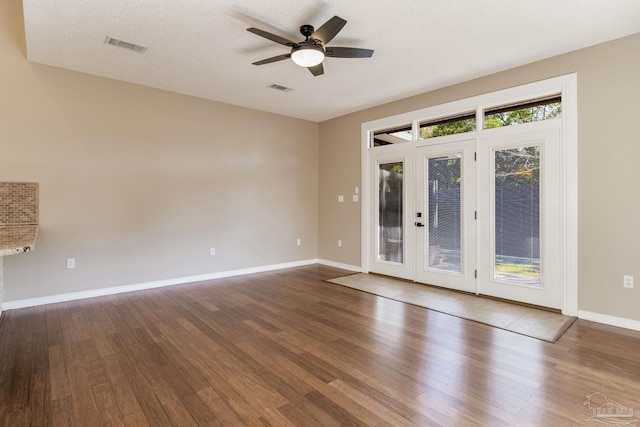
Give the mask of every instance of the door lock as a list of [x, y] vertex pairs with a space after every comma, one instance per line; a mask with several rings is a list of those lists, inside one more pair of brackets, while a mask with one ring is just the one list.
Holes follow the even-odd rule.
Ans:
[[424, 227], [424, 224], [420, 222], [417, 222], [416, 221], [415, 226], [420, 227]]

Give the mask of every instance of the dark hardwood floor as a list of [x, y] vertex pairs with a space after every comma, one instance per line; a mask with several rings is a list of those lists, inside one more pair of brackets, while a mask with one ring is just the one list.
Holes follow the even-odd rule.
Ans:
[[557, 343], [552, 344], [322, 281], [347, 272], [317, 265], [298, 268], [11, 311], [7, 311], [0, 327], [0, 426], [102, 426], [106, 425], [157, 426], [288, 426], [384, 426], [420, 425], [425, 426], [571, 426], [600, 424], [589, 420], [594, 408], [605, 402], [601, 395], [593, 396], [590, 408], [583, 403], [596, 391], [622, 406], [640, 412], [640, 333], [578, 320]]

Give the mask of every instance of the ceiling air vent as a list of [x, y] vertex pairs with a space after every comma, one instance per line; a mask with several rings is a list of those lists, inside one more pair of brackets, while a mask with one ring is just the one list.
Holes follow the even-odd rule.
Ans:
[[131, 43], [121, 40], [106, 36], [104, 43], [109, 45], [121, 47], [141, 54], [145, 52], [147, 48], [142, 46]]
[[284, 92], [288, 92], [293, 91], [293, 89], [281, 85], [275, 84], [273, 84], [268, 87], [270, 88]]

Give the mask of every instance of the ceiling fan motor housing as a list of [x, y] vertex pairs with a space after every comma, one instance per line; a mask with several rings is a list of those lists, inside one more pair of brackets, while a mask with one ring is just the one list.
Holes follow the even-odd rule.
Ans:
[[311, 25], [306, 24], [301, 26], [300, 29], [301, 34], [307, 38], [307, 39], [313, 34], [315, 30], [313, 26]]

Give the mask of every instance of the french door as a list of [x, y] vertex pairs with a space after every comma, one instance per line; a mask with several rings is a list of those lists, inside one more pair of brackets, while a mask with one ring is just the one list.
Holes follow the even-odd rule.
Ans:
[[476, 243], [475, 205], [476, 201], [475, 178], [475, 139], [445, 144], [416, 148], [416, 210], [415, 227], [416, 241], [416, 268], [415, 281], [423, 283], [434, 284], [457, 290], [476, 292], [475, 268], [476, 264]]
[[479, 140], [477, 149], [478, 187], [478, 270], [477, 289], [478, 293], [554, 308], [561, 308], [561, 221], [559, 128]]
[[512, 132], [500, 137], [475, 139], [370, 153], [370, 186], [375, 196], [371, 198], [371, 241], [369, 271], [440, 286], [554, 308], [561, 308], [560, 259], [560, 169], [559, 128], [531, 132]]

